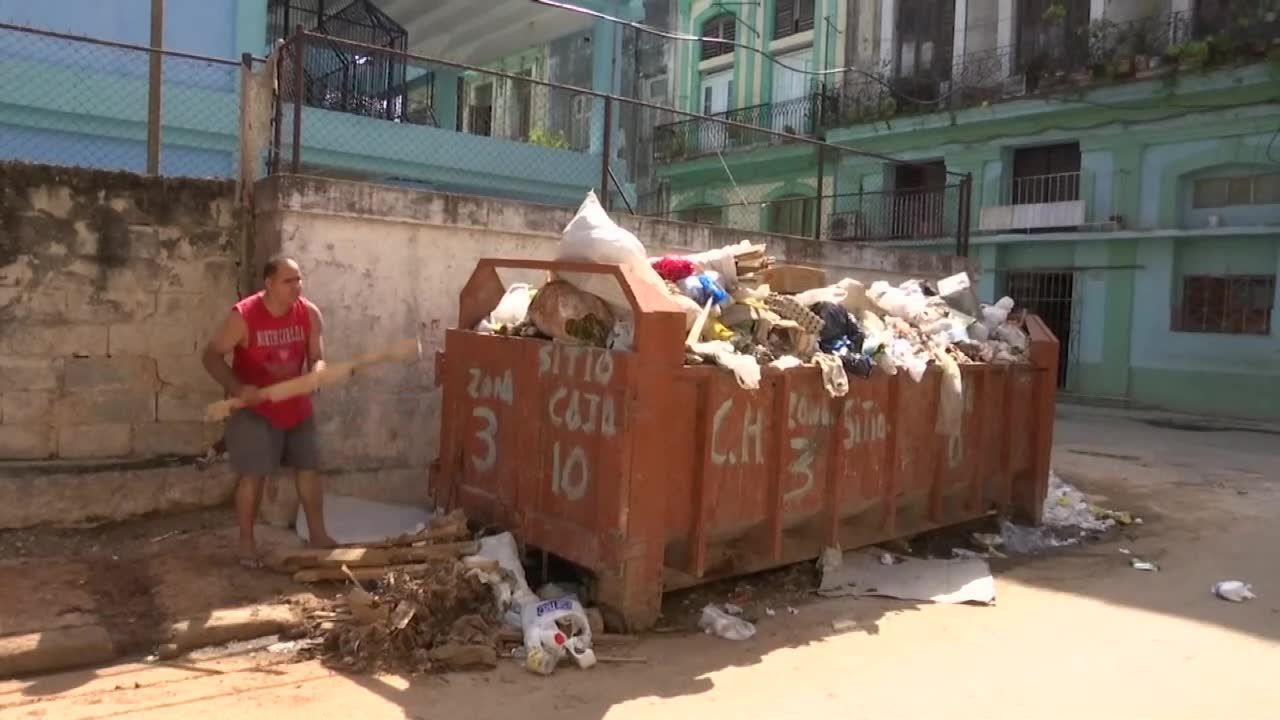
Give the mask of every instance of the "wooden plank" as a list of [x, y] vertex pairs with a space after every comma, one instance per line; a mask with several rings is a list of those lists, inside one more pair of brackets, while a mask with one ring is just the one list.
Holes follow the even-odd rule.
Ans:
[[479, 542], [467, 541], [455, 543], [445, 543], [415, 547], [373, 548], [343, 548], [331, 550], [315, 549], [293, 549], [274, 554], [268, 559], [267, 564], [274, 569], [286, 572], [307, 568], [339, 567], [344, 564], [354, 568], [410, 564], [436, 559], [455, 558], [479, 553]]

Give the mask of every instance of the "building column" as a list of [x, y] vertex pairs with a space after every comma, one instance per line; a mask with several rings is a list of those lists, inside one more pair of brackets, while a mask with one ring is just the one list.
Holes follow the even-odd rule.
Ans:
[[881, 42], [881, 65], [888, 68], [892, 72], [894, 65], [893, 61], [896, 48], [895, 36], [896, 22], [896, 0], [882, 0], [881, 9], [881, 28], [880, 32]]
[[998, 7], [997, 34], [997, 48], [1010, 49], [1001, 54], [1002, 74], [1005, 77], [1011, 76], [1013, 69], [1013, 54], [1012, 47], [1015, 41], [1015, 5], [1014, 0], [999, 0]]
[[435, 69], [434, 74], [433, 101], [434, 105], [433, 110], [438, 126], [442, 129], [454, 131], [461, 128], [461, 121], [459, 115], [460, 110], [458, 103], [459, 84], [461, 80], [461, 73], [445, 69]]
[[962, 65], [964, 57], [967, 53], [967, 41], [968, 19], [967, 15], [968, 5], [968, 0], [955, 0], [953, 38], [953, 68]]
[[[614, 23], [603, 20], [596, 20], [591, 31], [592, 57], [592, 90], [616, 95], [619, 89], [617, 59], [620, 36]], [[593, 104], [591, 119], [590, 151], [593, 155], [603, 153], [604, 127], [604, 101], [597, 99]], [[614, 108], [611, 132], [616, 136], [620, 108]], [[616, 149], [616, 142], [611, 145]]]

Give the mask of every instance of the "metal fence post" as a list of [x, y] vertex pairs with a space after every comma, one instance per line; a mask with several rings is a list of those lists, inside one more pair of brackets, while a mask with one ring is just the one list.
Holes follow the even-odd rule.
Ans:
[[963, 257], [968, 257], [970, 233], [972, 197], [972, 187], [973, 177], [971, 173], [966, 173], [960, 182], [959, 203], [956, 233], [956, 255]]
[[824, 148], [818, 146], [817, 151], [817, 183], [815, 195], [815, 199], [813, 239], [818, 240], [822, 239], [823, 202], [824, 188], [825, 162], [825, 155]]
[[610, 194], [610, 161], [612, 134], [612, 107], [611, 98], [604, 98], [602, 155], [601, 194], [599, 199], [602, 206], [606, 211], [610, 208], [609, 198]]
[[238, 162], [239, 195], [242, 205], [248, 206], [253, 186], [260, 170], [258, 153], [255, 133], [259, 130], [252, 121], [254, 109], [258, 101], [253, 75], [253, 55], [247, 52], [242, 54], [239, 74], [240, 104]]
[[153, 176], [160, 175], [161, 133], [162, 116], [161, 109], [163, 55], [159, 52], [163, 45], [164, 11], [164, 0], [152, 0], [151, 3], [149, 73], [147, 131], [147, 174]]
[[302, 131], [302, 124], [305, 88], [304, 56], [305, 52], [305, 33], [300, 25], [295, 28], [294, 36], [295, 46], [294, 108], [293, 127], [293, 140], [291, 170], [293, 174], [300, 174]]

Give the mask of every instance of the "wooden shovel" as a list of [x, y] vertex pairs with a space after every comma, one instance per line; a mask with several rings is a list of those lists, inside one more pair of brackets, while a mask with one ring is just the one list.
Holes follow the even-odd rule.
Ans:
[[[422, 353], [421, 342], [417, 339], [409, 339], [400, 342], [380, 352], [364, 354], [349, 361], [329, 364], [322, 371], [308, 373], [264, 388], [261, 392], [262, 399], [276, 402], [301, 395], [313, 393], [320, 387], [341, 382], [347, 379], [359, 368], [378, 363], [420, 359]], [[223, 420], [236, 410], [244, 407], [244, 403], [238, 398], [230, 398], [207, 405], [205, 421], [214, 422]]]

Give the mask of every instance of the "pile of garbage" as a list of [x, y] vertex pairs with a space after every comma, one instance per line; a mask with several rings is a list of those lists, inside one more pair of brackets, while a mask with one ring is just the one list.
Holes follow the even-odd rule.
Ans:
[[[267, 565], [299, 582], [348, 581], [351, 587], [342, 597], [309, 611], [305, 647], [331, 667], [351, 672], [392, 672], [413, 673], [496, 667], [499, 657], [517, 657], [533, 672], [549, 675], [563, 659], [572, 658], [581, 668], [594, 665], [593, 635], [616, 645], [625, 637], [603, 635], [603, 618], [599, 611], [585, 609], [575, 593], [550, 583], [535, 594], [529, 589], [515, 539], [509, 532], [474, 540], [463, 511], [439, 515], [408, 533], [372, 543], [329, 550], [282, 548], [269, 555]], [[605, 657], [604, 661], [623, 662], [631, 659]]]
[[[688, 364], [716, 363], [732, 371], [744, 389], [758, 388], [762, 367], [816, 366], [821, 369], [830, 395], [840, 397], [848, 392], [848, 375], [867, 379], [875, 368], [892, 375], [902, 370], [918, 383], [931, 363], [941, 366], [952, 400], [959, 397], [959, 365], [978, 362], [1003, 364], [1027, 362], [1029, 342], [1013, 300], [1007, 297], [992, 305], [979, 304], [965, 272], [936, 282], [912, 278], [895, 286], [882, 280], [866, 284], [850, 278], [825, 286], [820, 270], [775, 267], [764, 246], [746, 242], [708, 252], [648, 258], [637, 237], [614, 223], [591, 192], [562, 234], [557, 260], [622, 264], [639, 278], [664, 292], [686, 313], [686, 355]], [[490, 316], [475, 329], [484, 332], [546, 338], [562, 342], [628, 350], [634, 334], [631, 309], [612, 278], [575, 273], [560, 273], [539, 290], [524, 284], [512, 285]], [[944, 432], [953, 432], [959, 408], [948, 403]]]

